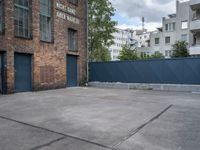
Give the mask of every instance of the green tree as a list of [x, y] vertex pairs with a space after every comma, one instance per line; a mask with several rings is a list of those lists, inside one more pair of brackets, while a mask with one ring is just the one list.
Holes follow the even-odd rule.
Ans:
[[188, 43], [185, 41], [177, 41], [173, 46], [172, 44], [173, 52], [172, 57], [188, 57], [189, 55], [187, 45], [188, 47]]
[[126, 45], [123, 46], [121, 52], [120, 50], [120, 54], [118, 58], [122, 61], [127, 60], [135, 60], [139, 59], [137, 54], [137, 50], [132, 48], [130, 47], [132, 46], [130, 46], [126, 44]]
[[154, 54], [150, 56], [150, 59], [161, 59], [165, 58], [163, 54], [159, 52], [155, 52]]
[[110, 61], [111, 60], [111, 56], [110, 53], [107, 48], [103, 47], [100, 49], [98, 49], [94, 51], [91, 53], [91, 57], [93, 61]]
[[114, 16], [115, 12], [115, 10], [109, 0], [88, 0], [88, 30], [89, 48], [90, 60], [99, 61], [107, 61], [111, 59], [109, 56], [110, 56], [108, 48], [110, 46], [115, 43], [114, 42], [113, 40], [114, 38], [112, 34], [112, 33], [116, 32], [115, 25], [116, 27], [117, 22], [113, 21], [112, 21], [111, 17]]

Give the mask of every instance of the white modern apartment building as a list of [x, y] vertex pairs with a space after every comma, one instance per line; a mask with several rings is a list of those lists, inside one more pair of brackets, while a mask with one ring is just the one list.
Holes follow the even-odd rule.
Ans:
[[196, 56], [200, 55], [200, 0], [193, 0], [182, 2], [181, 2], [177, 0], [176, 7], [176, 14], [171, 14], [167, 16], [169, 17], [163, 17], [162, 22], [162, 27], [157, 29], [157, 31], [151, 32], [150, 35], [150, 47], [148, 48], [140, 48], [138, 49], [141, 54], [151, 55], [155, 53], [155, 52], [159, 52], [163, 54], [166, 58], [170, 58], [172, 54], [172, 45], [177, 41], [185, 41], [189, 44], [188, 45], [189, 52], [191, 56]]
[[122, 49], [123, 45], [128, 44], [132, 47], [134, 48], [141, 47], [145, 47], [150, 46], [150, 33], [149, 33], [145, 30], [135, 30], [127, 29], [123, 30], [123, 29], [116, 28], [117, 30], [118, 31], [113, 34], [114, 38], [114, 44], [109, 47], [109, 49], [111, 56], [112, 61], [116, 61], [119, 60], [118, 57]]
[[191, 18], [189, 26], [190, 26], [190, 31], [192, 35], [190, 47], [190, 54], [193, 55], [200, 55], [200, 0], [191, 0], [190, 3], [190, 8], [192, 12], [191, 16], [190, 16]]
[[130, 32], [127, 30], [118, 29], [117, 27], [117, 32], [116, 32], [113, 34], [114, 38], [114, 44], [109, 47], [109, 50], [111, 55], [111, 59], [114, 61], [118, 60], [118, 57], [123, 45], [126, 45], [124, 44], [128, 43], [129, 39], [131, 36], [131, 32]]
[[138, 55], [145, 56], [151, 55], [157, 52], [162, 53], [166, 58], [170, 58], [172, 55], [172, 45], [177, 41], [186, 41], [188, 44], [189, 55], [194, 56], [200, 56], [200, 0], [196, 0], [182, 1], [177, 0], [176, 5], [176, 13], [167, 16], [162, 18], [162, 26], [155, 31], [151, 32], [147, 32], [147, 30], [135, 30], [125, 29], [127, 30], [118, 29], [117, 28], [118, 32], [114, 33], [115, 40], [113, 41], [116, 43], [109, 48], [111, 55], [113, 61], [118, 60], [118, 57], [123, 45], [125, 44], [129, 44], [134, 47], [138, 49]]

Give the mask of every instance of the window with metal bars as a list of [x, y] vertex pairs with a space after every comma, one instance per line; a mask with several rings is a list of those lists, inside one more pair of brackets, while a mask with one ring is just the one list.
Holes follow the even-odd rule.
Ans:
[[77, 41], [77, 31], [72, 29], [68, 29], [68, 46], [70, 51], [77, 51], [78, 50]]
[[1, 0], [0, 1], [0, 33], [2, 33], [4, 29], [4, 3], [3, 2], [5, 1]]
[[73, 4], [78, 5], [79, 0], [68, 0], [69, 2]]
[[31, 38], [31, 28], [30, 30], [31, 24], [31, 14], [30, 5], [31, 1], [29, 0], [14, 0], [14, 20], [15, 32], [15, 36], [20, 37], [27, 38]]
[[40, 0], [40, 38], [42, 41], [51, 42], [52, 42], [52, 17], [51, 13], [52, 15], [51, 10], [52, 10], [51, 7], [51, 0]]

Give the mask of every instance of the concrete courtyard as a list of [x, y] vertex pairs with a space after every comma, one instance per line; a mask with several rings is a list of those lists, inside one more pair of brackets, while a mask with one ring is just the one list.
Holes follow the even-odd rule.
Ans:
[[0, 95], [0, 150], [200, 150], [200, 93], [165, 92], [153, 91], [131, 90], [110, 89], [90, 88], [73, 88], [69, 89], [65, 89], [28, 93], [21, 93], [10, 95]]

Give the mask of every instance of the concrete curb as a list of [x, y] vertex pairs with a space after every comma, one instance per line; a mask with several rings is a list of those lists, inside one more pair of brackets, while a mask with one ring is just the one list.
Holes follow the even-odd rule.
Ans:
[[107, 88], [124, 89], [131, 89], [148, 90], [163, 91], [167, 91], [184, 92], [200, 92], [200, 85], [194, 85], [176, 84], [156, 84], [138, 83], [128, 83], [112, 82], [89, 82], [88, 85], [92, 87]]

